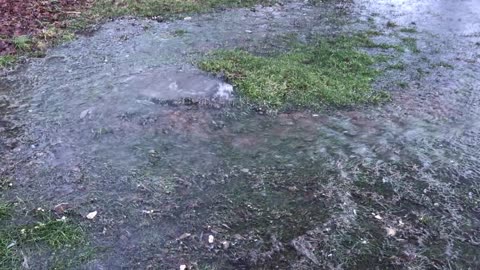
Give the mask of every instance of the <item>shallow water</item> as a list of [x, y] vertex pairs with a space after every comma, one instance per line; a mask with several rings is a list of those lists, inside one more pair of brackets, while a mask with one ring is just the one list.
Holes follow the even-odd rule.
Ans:
[[[0, 80], [2, 118], [0, 124], [1, 176], [13, 179], [14, 187], [4, 192], [4, 198], [23, 201], [32, 208], [42, 205], [48, 209], [64, 201], [73, 206], [74, 218], [85, 226], [92, 245], [103, 248], [88, 263], [79, 263], [78, 268], [93, 269], [137, 268], [170, 269], [185, 264], [202, 269], [306, 269], [319, 268], [372, 269], [372, 264], [380, 268], [478, 268], [480, 235], [479, 97], [480, 51], [480, 3], [476, 1], [362, 1], [346, 4], [319, 4], [289, 3], [265, 8], [230, 10], [195, 17], [191, 20], [160, 23], [146, 20], [124, 19], [104, 24], [90, 37], [84, 37], [51, 50], [45, 58], [32, 60]], [[316, 112], [301, 111], [266, 114], [239, 102], [239, 98], [231, 95], [216, 96], [223, 82], [196, 69], [192, 63], [213, 49], [241, 47], [262, 53], [284, 49], [292, 38], [305, 42], [317, 35], [360, 31], [375, 28], [384, 34], [376, 39], [399, 43], [402, 37], [415, 38], [420, 52], [407, 51], [396, 58], [407, 66], [404, 70], [387, 70], [375, 86], [392, 92], [393, 101], [387, 105]], [[83, 220], [82, 215], [98, 209], [98, 218], [92, 222]], [[38, 261], [39, 269], [51, 265], [53, 259]], [[405, 33], [399, 28], [416, 28], [417, 33]], [[209, 235], [215, 235], [214, 245], [207, 242]], [[386, 27], [388, 21], [396, 22], [397, 27]], [[192, 236], [179, 239], [186, 232]], [[175, 30], [186, 30], [179, 36]], [[35, 261], [35, 253], [27, 254]]]

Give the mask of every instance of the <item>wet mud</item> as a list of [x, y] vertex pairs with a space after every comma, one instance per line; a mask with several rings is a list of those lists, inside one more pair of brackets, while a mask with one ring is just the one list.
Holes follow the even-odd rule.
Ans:
[[[99, 250], [88, 260], [74, 264], [76, 269], [177, 269], [183, 264], [193, 269], [474, 269], [480, 268], [480, 113], [479, 109], [480, 71], [480, 4], [476, 1], [376, 1], [360, 0], [347, 3], [306, 3], [290, 2], [275, 6], [223, 11], [168, 23], [126, 18], [104, 24], [95, 33], [50, 50], [44, 58], [29, 61], [0, 79], [0, 176], [13, 184], [1, 191], [3, 201], [20, 201], [28, 207], [51, 209], [60, 203], [72, 205], [71, 218], [84, 227], [92, 246]], [[199, 71], [194, 63], [210, 51], [221, 48], [244, 48], [261, 54], [284, 49], [292, 39], [305, 42], [316, 36], [372, 30], [381, 32], [374, 40], [396, 44], [415, 43], [396, 56], [392, 63], [403, 63], [404, 69], [387, 69], [374, 86], [392, 93], [392, 102], [384, 105], [337, 109], [313, 112], [304, 110], [271, 113], [245, 103], [220, 79]], [[43, 259], [24, 251], [42, 270], [52, 266], [55, 254]], [[84, 215], [96, 209], [99, 213], [94, 220], [86, 220]]]

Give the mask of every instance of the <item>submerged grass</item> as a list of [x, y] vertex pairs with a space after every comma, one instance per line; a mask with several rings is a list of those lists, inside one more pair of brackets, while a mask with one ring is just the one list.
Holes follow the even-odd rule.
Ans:
[[396, 23], [392, 21], [388, 21], [386, 25], [388, 28], [393, 28], [398, 26], [397, 23]]
[[414, 38], [408, 37], [406, 37], [401, 39], [405, 47], [409, 49], [411, 52], [416, 53], [420, 53], [420, 49], [419, 51], [417, 44], [417, 40]]
[[174, 31], [173, 32], [173, 36], [178, 37], [184, 36], [185, 35], [189, 32], [183, 29], [178, 29]]
[[390, 69], [401, 70], [405, 70], [406, 68], [405, 64], [401, 62], [397, 63], [387, 66], [389, 67], [386, 68]]
[[414, 28], [408, 27], [404, 27], [406, 28], [402, 28], [398, 31], [405, 33], [417, 33], [417, 30]]
[[385, 92], [374, 91], [372, 84], [373, 80], [380, 72], [372, 66], [377, 62], [377, 58], [359, 49], [363, 47], [383, 47], [374, 43], [364, 34], [352, 36], [344, 36], [328, 39], [317, 40], [313, 45], [298, 45], [290, 51], [272, 56], [257, 56], [248, 52], [239, 50], [223, 51], [216, 52], [213, 57], [200, 62], [199, 66], [204, 70], [224, 75], [228, 80], [235, 85], [243, 96], [256, 103], [274, 107], [280, 107], [284, 105], [290, 105], [302, 107], [314, 107], [324, 104], [343, 106], [363, 103], [384, 101], [388, 96]]

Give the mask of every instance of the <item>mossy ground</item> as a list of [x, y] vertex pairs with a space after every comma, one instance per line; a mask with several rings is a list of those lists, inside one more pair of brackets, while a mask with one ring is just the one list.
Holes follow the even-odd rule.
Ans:
[[309, 45], [298, 45], [290, 51], [270, 56], [258, 56], [242, 50], [218, 51], [211, 57], [199, 63], [199, 67], [204, 70], [222, 75], [237, 87], [241, 95], [256, 103], [274, 107], [280, 107], [288, 104], [298, 107], [314, 107], [327, 104], [341, 106], [384, 101], [388, 96], [385, 92], [375, 91], [372, 87], [372, 83], [380, 71], [373, 67], [375, 63], [382, 60], [365, 52], [362, 48], [371, 48], [390, 49], [396, 47], [388, 44], [377, 44], [372, 41], [364, 33], [351, 36], [343, 36], [325, 39], [320, 39]]

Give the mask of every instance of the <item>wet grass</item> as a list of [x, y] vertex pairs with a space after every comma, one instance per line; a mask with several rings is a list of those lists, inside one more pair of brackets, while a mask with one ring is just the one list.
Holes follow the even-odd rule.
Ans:
[[17, 36], [12, 39], [12, 41], [17, 50], [24, 51], [29, 51], [31, 48], [31, 39], [27, 36], [23, 35], [21, 36]]
[[400, 88], [404, 89], [408, 87], [408, 84], [405, 82], [397, 82], [397, 84]]
[[70, 222], [49, 218], [45, 218], [44, 221], [32, 225], [26, 226], [21, 229], [21, 242], [26, 243], [36, 243], [43, 242], [53, 248], [71, 247], [82, 243], [84, 239], [83, 230], [78, 226]]
[[405, 49], [401, 46], [392, 44], [384, 43], [375, 43], [371, 41], [366, 42], [363, 47], [368, 48], [377, 48], [385, 50], [393, 49], [399, 52], [403, 52], [404, 50]]
[[[188, 217], [197, 227], [212, 226], [216, 238], [235, 244], [235, 248], [225, 252], [220, 244], [212, 246], [213, 251], [203, 249], [206, 240], [199, 241], [193, 240], [205, 234], [202, 230], [188, 232], [195, 236], [184, 242], [173, 243], [167, 250], [180, 248], [192, 258], [198, 258], [198, 264], [204, 266], [218, 263], [218, 269], [326, 269], [331, 268], [354, 269], [371, 269], [372, 265], [379, 269], [445, 269], [437, 266], [452, 265], [452, 269], [478, 268], [475, 239], [465, 239], [465, 235], [479, 227], [473, 223], [475, 213], [468, 209], [478, 209], [479, 190], [465, 186], [466, 190], [448, 185], [435, 187], [430, 176], [419, 176], [417, 164], [408, 162], [371, 163], [335, 165], [330, 165], [323, 159], [309, 164], [302, 155], [299, 167], [295, 168], [282, 165], [272, 165], [270, 158], [280, 149], [291, 154], [294, 145], [272, 143], [276, 149], [269, 149], [269, 155], [256, 159], [250, 170], [235, 169], [229, 172], [228, 182], [219, 181], [202, 190], [201, 194], [195, 197], [195, 203], [208, 206], [191, 210], [194, 216], [174, 209], [173, 216]], [[251, 154], [237, 152], [234, 159], [245, 161]], [[224, 254], [236, 259], [229, 262], [222, 262], [217, 254]], [[450, 225], [454, 220], [460, 224], [470, 224], [478, 227], [468, 229], [464, 226]], [[208, 176], [212, 179], [225, 176], [226, 170]], [[224, 158], [233, 159], [232, 152], [226, 148]], [[453, 255], [447, 254], [450, 242], [454, 242]], [[468, 200], [472, 205], [468, 207], [463, 206]], [[459, 216], [455, 209], [463, 209]], [[182, 203], [191, 205], [188, 199]]]
[[420, 53], [420, 49], [419, 51], [417, 44], [417, 40], [415, 38], [407, 37], [406, 37], [401, 39], [405, 47], [409, 50], [414, 53]]
[[402, 28], [398, 31], [405, 33], [417, 33], [417, 30], [414, 28]]
[[389, 69], [402, 70], [402, 71], [405, 70], [406, 67], [405, 64], [400, 62], [401, 63], [396, 63], [388, 66], [387, 68]]
[[388, 21], [386, 25], [388, 28], [394, 28], [398, 26], [397, 23], [396, 23], [392, 21]]
[[323, 104], [342, 106], [383, 101], [388, 97], [385, 93], [374, 91], [371, 84], [375, 78], [380, 72], [372, 66], [380, 60], [359, 49], [363, 47], [389, 49], [395, 46], [386, 44], [377, 44], [370, 40], [367, 35], [362, 34], [353, 36], [343, 36], [334, 38], [318, 40], [311, 45], [298, 45], [290, 51], [270, 56], [258, 56], [242, 50], [221, 51], [217, 52], [210, 58], [199, 63], [200, 67], [204, 70], [222, 75], [237, 87], [241, 95], [258, 104], [276, 107], [280, 107], [286, 104], [301, 107], [315, 107]]
[[0, 221], [5, 219], [10, 216], [11, 209], [11, 205], [6, 203], [1, 203], [0, 201]]
[[11, 65], [16, 62], [16, 57], [12, 55], [4, 55], [0, 56], [0, 68], [3, 68]]
[[5, 55], [0, 55], [0, 69], [9, 67], [20, 61], [25, 57], [44, 57], [47, 48], [53, 46], [61, 44], [72, 40], [75, 38], [75, 34], [71, 30], [73, 29], [62, 29], [51, 26], [46, 26], [46, 28], [33, 35], [28, 36], [26, 35], [18, 36], [8, 39], [14, 46], [16, 50], [15, 54]]
[[242, 1], [238, 0], [234, 1], [230, 0], [202, 0], [198, 1], [190, 0], [185, 1], [173, 0], [145, 0], [141, 1], [133, 0], [121, 0], [113, 2], [109, 0], [100, 0], [95, 2], [91, 10], [92, 14], [103, 17], [115, 17], [129, 15], [148, 17], [170, 18], [180, 14], [185, 14], [203, 12], [209, 11], [216, 8], [221, 8], [244, 7], [256, 4], [270, 4], [274, 2], [269, 0], [250, 0]]
[[367, 30], [365, 33], [366, 35], [371, 36], [378, 36], [382, 35], [382, 32], [381, 32], [377, 30], [371, 29], [372, 30]]
[[13, 185], [11, 179], [9, 178], [3, 177], [1, 178], [0, 179], [0, 192], [1, 190], [5, 190], [7, 189]]
[[64, 251], [79, 245], [85, 243], [85, 238], [83, 230], [80, 226], [67, 219], [57, 219], [41, 211], [37, 211], [37, 213], [31, 217], [33, 221], [26, 224], [15, 224], [19, 222], [15, 218], [14, 204], [0, 203], [0, 269], [19, 269], [21, 260], [24, 255], [23, 250], [38, 249], [40, 254], [48, 250], [53, 251]]
[[183, 29], [178, 29], [174, 31], [173, 32], [173, 36], [178, 37], [184, 36], [185, 35], [189, 32]]
[[439, 67], [450, 69], [454, 69], [454, 66], [446, 62], [441, 61], [441, 62], [436, 63], [432, 64], [433, 69], [434, 68]]

